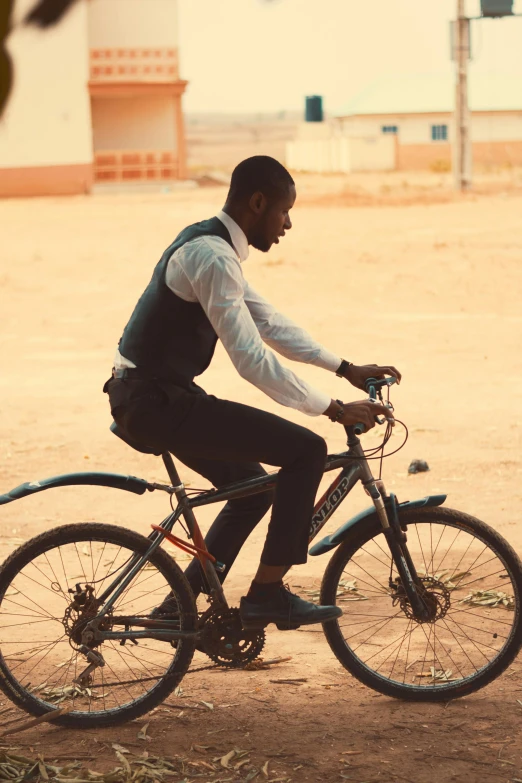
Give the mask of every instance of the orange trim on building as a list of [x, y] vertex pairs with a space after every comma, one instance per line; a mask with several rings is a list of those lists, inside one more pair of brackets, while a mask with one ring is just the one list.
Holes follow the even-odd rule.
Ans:
[[[424, 144], [400, 144], [400, 138], [396, 148], [396, 170], [421, 170], [426, 169], [443, 170], [451, 168], [452, 160], [452, 145], [448, 142], [440, 142]], [[483, 165], [499, 165], [509, 166], [522, 165], [522, 141], [498, 141], [496, 142], [472, 142], [472, 149], [473, 162]]]
[[15, 197], [69, 195], [88, 193], [91, 188], [93, 180], [93, 164], [69, 164], [64, 165], [6, 168], [0, 168], [0, 197]]
[[153, 82], [174, 82], [179, 80], [179, 71], [178, 52], [176, 48], [99, 48], [90, 50], [90, 82], [136, 81]]
[[179, 80], [176, 82], [98, 82], [89, 81], [89, 88], [90, 95], [95, 97], [132, 96], [165, 95], [182, 95], [186, 88], [188, 82], [184, 80]]
[[187, 157], [185, 131], [184, 120], [182, 106], [181, 94], [174, 98], [175, 103], [176, 133], [178, 156], [178, 179], [185, 179], [187, 174], [186, 169]]
[[143, 150], [100, 150], [95, 152], [94, 167], [94, 181], [100, 182], [147, 181], [156, 181], [177, 179], [179, 175], [179, 161], [173, 151]]

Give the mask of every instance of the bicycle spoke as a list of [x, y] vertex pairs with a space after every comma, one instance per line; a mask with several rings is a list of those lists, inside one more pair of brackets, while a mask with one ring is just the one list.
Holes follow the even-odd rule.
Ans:
[[[436, 569], [434, 569], [434, 573], [440, 573], [442, 565], [447, 556], [451, 550], [454, 544], [462, 532], [463, 530], [459, 529], [449, 548], [446, 551], [442, 559], [439, 563]], [[458, 572], [459, 567], [466, 556], [469, 549], [472, 546], [474, 539], [470, 538], [468, 545], [463, 553], [462, 553], [459, 561], [453, 570], [454, 573]]]
[[[448, 611], [448, 616], [458, 614], [464, 613], [469, 614], [473, 616], [478, 617], [482, 620], [484, 620], [484, 615], [476, 612], [470, 611], [472, 610], [461, 608], [463, 609], [456, 609]], [[506, 625], [512, 627], [513, 623], [506, 622], [499, 619], [495, 618], [495, 622], [502, 625]], [[484, 608], [488, 609], [491, 607], [486, 607]]]
[[418, 525], [415, 525], [415, 528], [417, 535], [419, 546], [425, 569], [425, 573], [427, 574], [429, 573], [428, 568], [425, 557], [420, 538], [419, 530], [418, 529]]
[[365, 553], [372, 557], [383, 565], [386, 567], [384, 568], [389, 568], [389, 562], [391, 559], [391, 557], [388, 558], [388, 563], [384, 562], [378, 558], [372, 553], [367, 551], [364, 547], [360, 547], [360, 551]]
[[[434, 558], [441, 540], [442, 536], [443, 535], [445, 530], [445, 526], [443, 526], [443, 528], [436, 546], [434, 550], [433, 549], [433, 545], [431, 550], [430, 567], [430, 572], [433, 565]], [[430, 524], [430, 531], [432, 529]]]
[[400, 646], [398, 647], [397, 654], [390, 672], [389, 677], [392, 678], [394, 670], [398, 660], [402, 646], [407, 636], [409, 640], [411, 636], [411, 631], [410, 627], [413, 621], [410, 619], [408, 623], [408, 626], [402, 638]]
[[[379, 595], [389, 596], [389, 592], [384, 589], [379, 590], [375, 590], [374, 586], [370, 583], [360, 578], [355, 576], [344, 570], [343, 573], [343, 578], [345, 575], [365, 585], [368, 585], [370, 589], [366, 589], [365, 592], [372, 593]], [[381, 587], [382, 589], [382, 585], [378, 585]]]

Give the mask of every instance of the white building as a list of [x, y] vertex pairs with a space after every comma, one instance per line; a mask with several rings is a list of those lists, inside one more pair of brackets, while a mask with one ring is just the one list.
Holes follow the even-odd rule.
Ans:
[[12, 93], [0, 125], [0, 196], [63, 194], [89, 192], [93, 182], [179, 179], [185, 177], [186, 157], [181, 98], [187, 83], [179, 78], [177, 38], [177, 0], [159, 0], [146, 4], [141, 0], [79, 0], [56, 27], [43, 31], [21, 24], [25, 14], [34, 4], [33, 0], [16, 0], [14, 29], [7, 41], [7, 47], [14, 62], [15, 76]]
[[[454, 135], [453, 122], [453, 110], [455, 97], [455, 76], [450, 72], [446, 74], [390, 77], [379, 80], [337, 112], [334, 118], [327, 123], [329, 143], [333, 148], [339, 148], [341, 139], [366, 140], [367, 150], [373, 143], [375, 150], [376, 169], [449, 169], [451, 165], [451, 146]], [[473, 159], [475, 163], [495, 165], [522, 165], [522, 80], [515, 77], [495, 76], [484, 77], [476, 76], [470, 78], [469, 97]], [[324, 144], [325, 130], [318, 130], [317, 148]], [[289, 146], [289, 159], [299, 151]], [[353, 168], [331, 168], [326, 170], [365, 170]], [[393, 141], [392, 146], [382, 144], [385, 138]], [[309, 151], [310, 166], [315, 153]], [[306, 167], [306, 155], [299, 168]]]

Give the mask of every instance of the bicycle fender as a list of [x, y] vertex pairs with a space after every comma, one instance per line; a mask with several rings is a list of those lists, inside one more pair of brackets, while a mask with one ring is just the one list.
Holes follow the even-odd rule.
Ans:
[[61, 486], [80, 485], [90, 485], [105, 486], [128, 491], [141, 495], [145, 493], [149, 484], [146, 480], [132, 476], [103, 472], [81, 472], [59, 475], [37, 481], [27, 482], [16, 487], [5, 494], [0, 495], [0, 505], [9, 503], [20, 498], [48, 489]]
[[[309, 555], [314, 556], [323, 554], [335, 548], [345, 540], [354, 530], [357, 526], [365, 524], [366, 520], [377, 513], [374, 506], [360, 512], [345, 523], [332, 534], [324, 538], [310, 548]], [[398, 509], [404, 510], [432, 506], [438, 506], [443, 504], [448, 495], [433, 495], [412, 501], [408, 501], [398, 504]]]

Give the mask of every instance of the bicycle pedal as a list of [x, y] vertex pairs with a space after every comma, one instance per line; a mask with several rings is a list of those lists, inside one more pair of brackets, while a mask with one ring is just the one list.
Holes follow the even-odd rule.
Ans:
[[254, 621], [252, 622], [242, 622], [242, 627], [244, 631], [253, 630], [264, 630], [269, 623], [265, 622]]
[[295, 630], [301, 627], [300, 624], [277, 624], [276, 622], [276, 627], [281, 631], [291, 630]]

